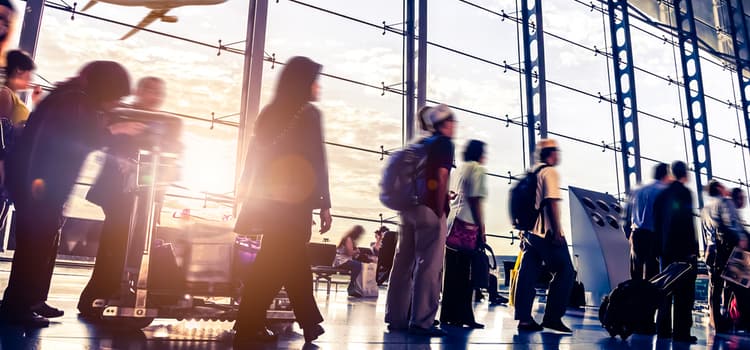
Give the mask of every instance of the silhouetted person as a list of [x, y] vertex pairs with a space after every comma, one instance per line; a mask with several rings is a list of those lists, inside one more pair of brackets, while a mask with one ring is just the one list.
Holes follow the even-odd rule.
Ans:
[[744, 190], [741, 188], [733, 188], [731, 191], [731, 197], [734, 203], [736, 209], [738, 209], [738, 210], [742, 209], [746, 206], [747, 202], [746, 196]]
[[[483, 165], [485, 161], [485, 143], [478, 140], [471, 140], [467, 145], [463, 155], [464, 163], [459, 172], [459, 179], [456, 198], [451, 204], [453, 220], [449, 232], [455, 232], [466, 231], [476, 237], [477, 244], [482, 244], [486, 241], [483, 210], [482, 203], [488, 195], [486, 180], [486, 171]], [[474, 288], [472, 281], [472, 262], [475, 251], [464, 251], [447, 246], [445, 256], [444, 286], [442, 295], [440, 321], [444, 324], [474, 328], [484, 328], [484, 325], [476, 322], [474, 317], [472, 299]]]
[[[149, 148], [149, 139], [154, 136], [148, 133], [144, 137], [124, 139], [108, 148], [106, 159], [99, 175], [87, 194], [87, 199], [101, 207], [105, 215], [94, 267], [91, 278], [79, 297], [78, 310], [85, 317], [98, 317], [102, 314], [92, 306], [94, 300], [112, 298], [119, 290], [127, 252], [128, 237], [136, 192], [135, 177], [139, 147]], [[145, 77], [138, 81], [135, 93], [135, 100], [130, 108], [118, 108], [112, 111], [110, 123], [137, 118], [144, 122], [163, 122], [169, 131], [159, 137], [163, 151], [177, 152], [179, 148], [178, 141], [181, 122], [177, 118], [150, 112], [154, 112], [162, 106], [166, 94], [164, 80], [154, 77]], [[139, 203], [140, 218], [144, 216], [147, 203]], [[160, 190], [157, 200], [164, 196]], [[156, 209], [157, 223], [160, 210]]]
[[630, 271], [632, 279], [649, 279], [659, 273], [658, 253], [660, 240], [655, 233], [654, 224], [654, 203], [659, 193], [669, 185], [668, 164], [660, 163], [654, 169], [653, 182], [635, 191], [629, 204], [631, 234], [629, 239], [631, 248], [631, 263]]
[[362, 258], [357, 247], [357, 241], [361, 238], [365, 231], [361, 225], [356, 225], [343, 236], [337, 247], [337, 253], [334, 262], [334, 267], [345, 269], [350, 271], [350, 280], [347, 291], [349, 296], [354, 297], [362, 297], [362, 286], [358, 284], [358, 280], [363, 268]]
[[[671, 172], [675, 179], [668, 187], [659, 194], [655, 203], [656, 213], [655, 227], [658, 235], [662, 238], [661, 265], [662, 270], [674, 262], [689, 262], [693, 267], [688, 275], [678, 281], [674, 286], [674, 292], [659, 310], [657, 317], [657, 333], [659, 338], [671, 338], [675, 341], [680, 342], [696, 343], [697, 338], [691, 335], [692, 319], [692, 312], [695, 294], [695, 285], [698, 250], [698, 239], [695, 228], [693, 213], [693, 202], [691, 192], [684, 186], [688, 182], [687, 165], [679, 160], [671, 164]], [[672, 324], [672, 305], [674, 301], [674, 324]]]
[[134, 135], [143, 131], [144, 124], [130, 122], [114, 124], [107, 127], [101, 115], [117, 105], [121, 98], [129, 94], [129, 78], [125, 69], [117, 63], [109, 61], [95, 61], [84, 66], [77, 77], [61, 84], [39, 104], [29, 118], [22, 136], [7, 160], [7, 182], [11, 197], [15, 204], [17, 218], [16, 235], [16, 248], [9, 283], [5, 293], [0, 311], [3, 321], [33, 327], [43, 327], [48, 325], [47, 317], [60, 317], [63, 312], [46, 304], [47, 297], [58, 245], [63, 205], [71, 192], [85, 159], [90, 152], [107, 144], [114, 135]]
[[[574, 282], [574, 270], [560, 221], [560, 205], [561, 197], [559, 174], [555, 168], [560, 162], [560, 153], [556, 141], [551, 139], [541, 139], [536, 146], [538, 163], [534, 166], [533, 171], [537, 171], [541, 167], [545, 167], [538, 171], [535, 207], [540, 211], [532, 232], [524, 232], [522, 243], [523, 254], [518, 274], [517, 288], [515, 294], [515, 319], [519, 321], [517, 329], [521, 331], [541, 331], [544, 327], [563, 332], [572, 332], [562, 321]], [[542, 262], [554, 276], [550, 284], [542, 325], [537, 324], [531, 315], [531, 311], [535, 294], [535, 286], [542, 271]]]
[[709, 289], [709, 304], [710, 324], [719, 332], [723, 332], [729, 329], [728, 319], [722, 312], [723, 307], [727, 306], [728, 300], [724, 300], [725, 281], [721, 276], [731, 253], [736, 246], [746, 250], [748, 244], [746, 235], [741, 223], [733, 201], [728, 190], [719, 181], [711, 180], [708, 186], [708, 192], [711, 198], [701, 211], [702, 234], [706, 245], [705, 249], [706, 263], [709, 269], [710, 284]]
[[320, 232], [325, 234], [331, 227], [329, 184], [323, 134], [321, 112], [310, 102], [318, 100], [320, 90], [317, 80], [322, 66], [305, 57], [294, 57], [287, 62], [280, 74], [273, 99], [262, 111], [255, 122], [254, 135], [248, 150], [239, 195], [244, 201], [234, 231], [243, 234], [263, 234], [261, 248], [244, 281], [244, 290], [235, 329], [235, 345], [255, 341], [273, 341], [277, 337], [265, 327], [266, 310], [283, 285], [286, 290], [298, 323], [303, 330], [305, 341], [310, 342], [318, 338], [324, 331], [320, 324], [323, 320], [313, 295], [311, 267], [307, 258], [306, 245], [310, 241], [313, 209], [320, 209]]
[[[455, 131], [455, 118], [453, 113], [446, 105], [440, 105], [420, 111], [421, 128], [434, 131], [431, 136], [421, 141], [428, 143], [428, 149], [423, 182], [427, 184], [420, 199], [419, 205], [400, 212], [402, 227], [399, 233], [398, 246], [391, 273], [386, 303], [385, 321], [391, 331], [407, 330], [413, 334], [427, 336], [444, 336], [446, 332], [434, 326], [435, 317], [438, 309], [441, 289], [441, 275], [445, 251], [445, 243], [447, 231], [447, 215], [449, 211], [448, 191], [450, 171], [453, 165], [454, 149], [452, 141]], [[431, 122], [427, 126], [425, 120]]]

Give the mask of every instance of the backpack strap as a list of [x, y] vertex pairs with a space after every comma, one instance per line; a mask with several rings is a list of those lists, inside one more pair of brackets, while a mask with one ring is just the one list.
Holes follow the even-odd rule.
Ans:
[[[544, 219], [544, 214], [543, 210], [545, 206], [545, 203], [543, 198], [540, 202], [539, 212], [538, 215], [541, 216], [542, 225], [542, 231], [545, 235], [546, 237], [546, 223]], [[534, 176], [536, 177], [537, 187], [538, 189], [539, 177], [539, 173], [545, 168], [550, 167], [551, 166], [547, 164], [543, 164], [533, 172]], [[536, 189], [535, 191], [535, 197], [536, 195]]]

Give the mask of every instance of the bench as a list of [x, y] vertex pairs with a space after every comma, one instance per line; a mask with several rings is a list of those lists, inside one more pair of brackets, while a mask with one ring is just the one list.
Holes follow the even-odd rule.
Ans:
[[349, 270], [340, 268], [333, 267], [336, 254], [336, 246], [331, 244], [317, 243], [308, 243], [307, 252], [311, 267], [315, 289], [317, 290], [320, 282], [326, 283], [326, 289], [327, 295], [330, 295], [331, 284], [335, 282], [331, 278], [336, 275], [350, 276]]

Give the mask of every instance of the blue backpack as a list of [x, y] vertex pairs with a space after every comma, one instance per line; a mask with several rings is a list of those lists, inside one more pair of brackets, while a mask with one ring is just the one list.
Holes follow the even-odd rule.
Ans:
[[388, 208], [393, 210], [400, 211], [405, 210], [418, 205], [421, 203], [420, 198], [424, 196], [426, 192], [426, 180], [424, 172], [426, 167], [428, 153], [431, 145], [436, 138], [430, 137], [411, 144], [404, 149], [396, 152], [391, 155], [384, 169], [382, 178], [380, 184], [381, 189], [379, 198], [382, 204]]

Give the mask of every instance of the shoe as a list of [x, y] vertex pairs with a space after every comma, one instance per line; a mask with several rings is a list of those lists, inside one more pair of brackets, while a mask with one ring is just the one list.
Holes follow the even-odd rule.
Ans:
[[21, 313], [15, 314], [10, 314], [2, 315], [1, 320], [5, 324], [30, 328], [43, 328], [48, 327], [50, 323], [48, 319], [33, 312], [29, 311]]
[[535, 332], [543, 330], [544, 327], [532, 320], [528, 323], [523, 324], [519, 322], [517, 328], [519, 331], [528, 332]]
[[559, 332], [568, 333], [572, 333], [572, 330], [568, 327], [561, 321], [553, 322], [548, 322], [544, 321], [546, 322], [542, 322], [541, 326], [545, 328], [548, 328]]
[[469, 328], [474, 329], [484, 329], [486, 325], [475, 322], [470, 322], [472, 323], [463, 324]]
[[304, 337], [306, 343], [310, 343], [315, 340], [321, 335], [325, 333], [325, 331], [323, 328], [320, 324], [316, 324], [316, 325], [309, 327], [303, 329], [303, 333]]
[[50, 306], [46, 302], [42, 302], [31, 307], [31, 311], [35, 313], [40, 316], [47, 318], [55, 318], [60, 317], [64, 315], [64, 311], [60, 309]]
[[233, 343], [235, 348], [241, 348], [241, 345], [248, 343], [258, 343], [273, 342], [277, 340], [278, 336], [271, 331], [264, 327], [254, 332], [244, 332], [238, 331], [235, 336]]
[[696, 344], [698, 340], [696, 336], [687, 335], [685, 336], [673, 336], [672, 340], [674, 341], [672, 342], [682, 342], [692, 344]]
[[415, 326], [410, 326], [408, 330], [410, 334], [418, 336], [433, 337], [442, 337], [447, 335], [446, 332], [434, 326], [427, 329]]

